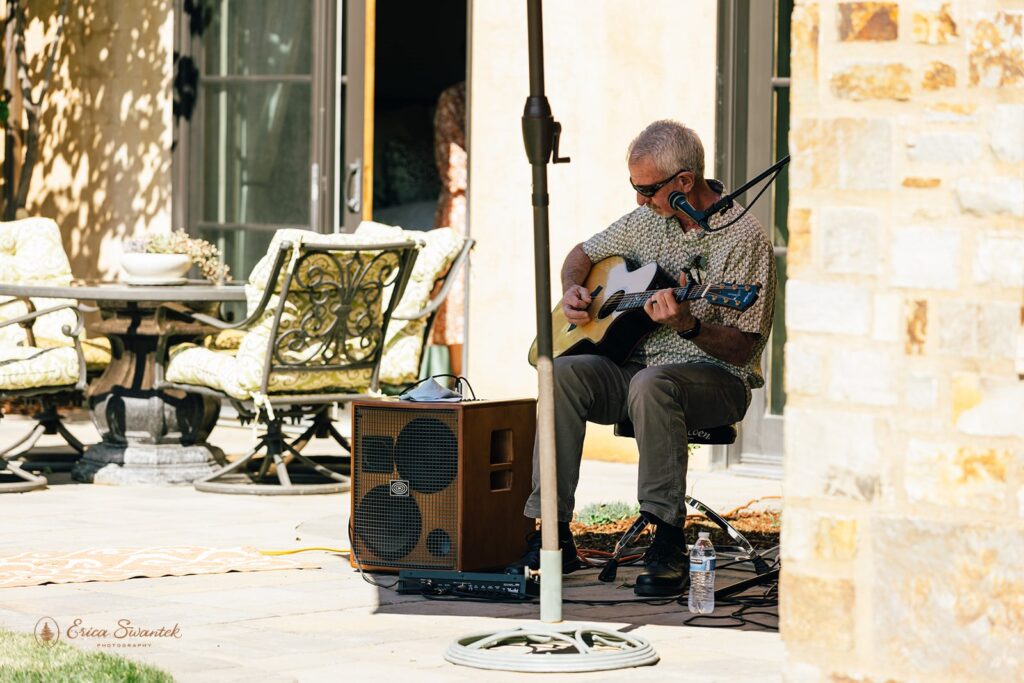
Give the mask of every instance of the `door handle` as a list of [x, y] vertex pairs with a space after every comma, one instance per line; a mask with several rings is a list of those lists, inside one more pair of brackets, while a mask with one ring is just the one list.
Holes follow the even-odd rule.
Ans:
[[346, 178], [344, 186], [345, 202], [347, 208], [350, 213], [359, 213], [361, 209], [362, 178], [361, 173], [361, 158], [358, 158], [348, 164], [346, 172]]

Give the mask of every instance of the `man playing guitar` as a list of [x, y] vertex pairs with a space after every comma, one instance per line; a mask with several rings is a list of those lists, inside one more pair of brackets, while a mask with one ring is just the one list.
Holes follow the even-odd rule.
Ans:
[[[703, 281], [761, 284], [757, 302], [742, 312], [712, 305], [702, 300], [678, 302], [671, 289], [658, 290], [644, 305], [644, 312], [659, 325], [622, 366], [600, 355], [565, 355], [554, 360], [559, 539], [565, 573], [580, 568], [569, 525], [573, 515], [586, 423], [613, 424], [631, 420], [639, 447], [638, 497], [642, 514], [656, 525], [655, 539], [644, 557], [645, 571], [637, 579], [635, 590], [638, 595], [673, 595], [680, 591], [688, 571], [682, 527], [686, 514], [684, 499], [688, 429], [714, 427], [739, 422], [750, 403], [751, 389], [764, 386], [759, 361], [771, 330], [775, 281], [773, 245], [755, 217], [738, 205], [709, 219], [710, 232], [670, 205], [667, 198], [672, 191], [682, 192], [697, 211], [703, 211], [721, 197], [722, 183], [704, 178], [704, 150], [697, 133], [676, 121], [664, 120], [649, 124], [628, 147], [627, 164], [638, 207], [569, 252], [562, 268], [563, 311], [569, 322], [581, 326], [591, 321], [591, 294], [583, 285], [594, 263], [616, 254], [637, 265], [654, 261], [669, 274], [689, 272]], [[529, 536], [526, 554], [508, 571], [539, 567], [540, 533]], [[539, 466], [535, 448], [534, 489], [525, 506], [525, 516], [540, 518]]]

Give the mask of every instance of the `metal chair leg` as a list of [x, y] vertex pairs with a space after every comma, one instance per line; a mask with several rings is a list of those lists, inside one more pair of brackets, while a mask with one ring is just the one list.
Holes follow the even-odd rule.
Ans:
[[[0, 451], [0, 457], [19, 458], [26, 454], [35, 444], [45, 432], [45, 426], [41, 423], [37, 422], [27, 434], [11, 445], [2, 451]], [[17, 453], [13, 452], [28, 441], [28, 445]]]
[[9, 461], [0, 456], [0, 476], [7, 475], [11, 475], [23, 481], [4, 482], [0, 482], [0, 493], [24, 492], [47, 487], [48, 483], [45, 477], [35, 475], [22, 469], [19, 463]]
[[325, 407], [313, 416], [312, 424], [298, 437], [291, 442], [290, 446], [297, 451], [301, 451], [314, 438], [330, 438], [343, 447], [347, 453], [351, 453], [351, 446], [348, 440], [336, 429], [328, 416], [329, 407]]
[[[303, 455], [285, 440], [280, 421], [275, 420], [266, 424], [267, 430], [255, 448], [238, 460], [193, 483], [195, 489], [203, 492], [260, 495], [285, 495], [338, 493], [350, 490], [350, 481], [347, 476], [334, 472]], [[315, 484], [297, 484], [294, 480], [295, 472], [289, 472], [289, 464], [293, 465], [297, 460], [332, 481]], [[264, 451], [258, 471], [250, 472], [246, 468], [261, 451]], [[274, 479], [279, 483], [268, 483]]]
[[[36, 470], [46, 468], [55, 471], [69, 471], [85, 451], [85, 446], [68, 430], [54, 406], [44, 403], [43, 408], [32, 417], [37, 421], [26, 435], [0, 452], [0, 457], [19, 460], [24, 468]], [[74, 455], [50, 454], [40, 459], [34, 458], [31, 452], [43, 435], [58, 435], [74, 450]]]

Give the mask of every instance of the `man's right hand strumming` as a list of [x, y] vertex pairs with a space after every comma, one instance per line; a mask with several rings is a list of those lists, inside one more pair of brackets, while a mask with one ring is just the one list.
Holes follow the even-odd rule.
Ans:
[[590, 294], [586, 288], [580, 285], [570, 285], [566, 290], [563, 296], [562, 304], [565, 315], [569, 322], [579, 326], [588, 323], [591, 319], [587, 310], [592, 300]]

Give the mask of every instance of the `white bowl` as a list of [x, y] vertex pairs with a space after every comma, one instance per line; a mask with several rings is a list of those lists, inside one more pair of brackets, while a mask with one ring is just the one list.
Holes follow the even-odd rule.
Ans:
[[190, 256], [183, 254], [144, 253], [123, 253], [121, 257], [121, 265], [126, 275], [122, 280], [128, 284], [180, 284], [186, 281], [185, 276], [192, 264]]

